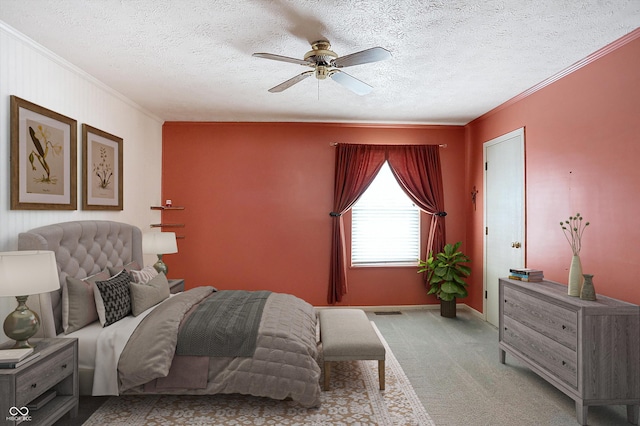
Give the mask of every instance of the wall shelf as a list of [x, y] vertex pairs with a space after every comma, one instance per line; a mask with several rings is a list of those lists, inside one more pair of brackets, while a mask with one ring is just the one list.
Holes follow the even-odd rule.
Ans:
[[153, 210], [183, 210], [186, 208], [182, 206], [151, 206], [150, 209]]
[[[156, 224], [151, 224], [150, 227], [153, 228], [184, 228], [186, 224], [180, 223], [158, 223]], [[183, 206], [170, 206], [163, 205], [159, 206], [151, 206], [150, 209], [153, 210], [158, 210], [163, 212], [163, 219], [164, 217], [164, 211], [175, 210], [183, 210], [186, 208]], [[185, 239], [185, 235], [176, 235], [176, 239]]]

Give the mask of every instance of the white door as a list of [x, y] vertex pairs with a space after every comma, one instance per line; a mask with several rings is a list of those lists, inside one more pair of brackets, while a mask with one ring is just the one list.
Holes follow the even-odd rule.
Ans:
[[485, 172], [484, 177], [485, 234], [484, 243], [484, 281], [485, 295], [484, 310], [487, 321], [498, 327], [498, 278], [509, 276], [509, 268], [520, 268], [525, 266], [525, 240], [524, 157], [524, 127], [484, 143]]

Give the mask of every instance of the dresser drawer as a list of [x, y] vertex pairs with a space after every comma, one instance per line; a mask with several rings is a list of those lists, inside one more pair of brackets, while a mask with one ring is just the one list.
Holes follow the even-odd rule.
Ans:
[[39, 362], [31, 368], [16, 377], [16, 403], [18, 407], [24, 406], [38, 396], [74, 372], [74, 347], [69, 347]]
[[504, 315], [513, 318], [517, 318], [519, 322], [558, 342], [572, 350], [575, 351], [577, 347], [577, 311], [571, 310], [527, 294], [521, 291], [505, 286], [503, 303]]
[[572, 350], [552, 339], [526, 326], [511, 318], [505, 316], [503, 320], [503, 342], [507, 344], [521, 353], [543, 368], [551, 372], [566, 383], [577, 389], [577, 352]]

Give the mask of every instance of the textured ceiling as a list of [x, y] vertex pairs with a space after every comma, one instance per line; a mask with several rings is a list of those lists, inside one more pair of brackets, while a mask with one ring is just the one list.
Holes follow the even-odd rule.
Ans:
[[[297, 121], [464, 124], [559, 72], [640, 26], [640, 0], [296, 0], [0, 0], [0, 19], [166, 121]], [[268, 52], [302, 59], [311, 42], [323, 38], [330, 40], [333, 50], [340, 56], [379, 45], [391, 51], [394, 57], [387, 61], [350, 67], [348, 73], [374, 87], [372, 94], [357, 96], [331, 80], [307, 79], [281, 93], [272, 94], [266, 90], [308, 69], [299, 65], [251, 57], [253, 52]]]

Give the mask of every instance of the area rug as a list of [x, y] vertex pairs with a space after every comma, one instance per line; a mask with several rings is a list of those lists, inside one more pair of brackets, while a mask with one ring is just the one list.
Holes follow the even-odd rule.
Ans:
[[384, 391], [379, 390], [378, 361], [361, 361], [332, 363], [331, 380], [331, 390], [322, 392], [320, 408], [305, 408], [292, 401], [281, 401], [242, 395], [188, 396], [153, 395], [143, 396], [137, 395], [113, 397], [106, 401], [82, 426], [126, 425], [130, 426], [145, 425], [223, 425], [227, 426], [246, 425], [415, 425], [423, 426], [435, 425], [423, 407], [405, 374], [383, 337], [378, 333], [386, 349], [386, 382]]

